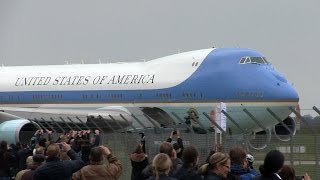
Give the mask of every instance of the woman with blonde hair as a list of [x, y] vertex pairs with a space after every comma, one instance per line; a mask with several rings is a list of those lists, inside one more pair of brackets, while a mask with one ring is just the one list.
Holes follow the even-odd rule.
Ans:
[[153, 159], [152, 165], [153, 167], [155, 176], [153, 177], [148, 178], [148, 180], [176, 180], [178, 179], [174, 178], [168, 176], [172, 162], [170, 158], [167, 154], [163, 153], [158, 153]]
[[227, 179], [228, 173], [230, 172], [230, 168], [231, 164], [229, 155], [226, 153], [217, 152], [212, 155], [211, 155], [209, 159], [209, 163], [207, 163], [201, 166], [200, 169], [200, 173], [203, 174], [204, 178], [204, 180], [223, 180]]

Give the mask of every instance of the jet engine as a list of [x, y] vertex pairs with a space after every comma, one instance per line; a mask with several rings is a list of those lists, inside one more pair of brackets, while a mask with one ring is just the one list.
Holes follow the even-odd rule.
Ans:
[[250, 137], [246, 138], [248, 139], [248, 143], [250, 146], [252, 148], [256, 150], [261, 150], [266, 148], [269, 143], [271, 139], [271, 131], [269, 128], [263, 131], [258, 132], [254, 132], [248, 136]]
[[294, 136], [296, 132], [296, 123], [294, 119], [290, 117], [287, 117], [283, 122], [289, 129], [289, 130], [284, 126], [280, 123], [274, 126], [274, 133], [276, 138], [282, 141], [289, 141], [291, 139], [290, 132], [291, 131]]
[[2, 122], [0, 125], [1, 139], [6, 141], [9, 143], [14, 143], [18, 142], [25, 143], [29, 143], [31, 138], [38, 129], [39, 128], [37, 124], [33, 122], [26, 119], [17, 119], [15, 120], [10, 120]]
[[[276, 138], [281, 141], [289, 141], [291, 138], [291, 136], [295, 135], [296, 131], [296, 124], [294, 119], [290, 117], [287, 117], [283, 122], [287, 127], [287, 128], [281, 123], [276, 124], [273, 128], [273, 132], [274, 132]], [[269, 143], [271, 139], [271, 131], [272, 131], [269, 127], [266, 131], [262, 131], [253, 133], [249, 135], [248, 139], [248, 143], [252, 149], [261, 150], [265, 148], [266, 148]], [[291, 132], [292, 134], [292, 135], [290, 134]]]

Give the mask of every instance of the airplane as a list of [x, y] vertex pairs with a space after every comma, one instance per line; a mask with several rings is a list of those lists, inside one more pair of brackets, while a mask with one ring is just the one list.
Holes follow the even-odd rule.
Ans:
[[231, 134], [255, 134], [261, 132], [268, 135], [272, 127], [278, 139], [286, 141], [289, 134], [295, 133], [295, 120], [289, 116], [293, 112], [289, 109], [298, 106], [299, 97], [297, 92], [289, 81], [269, 63], [263, 54], [253, 49], [241, 48], [209, 48], [175, 54], [143, 62], [120, 62], [101, 64], [79, 64], [0, 67], [0, 138], [12, 142], [27, 140], [38, 129], [50, 125], [63, 129], [71, 122], [85, 126], [94, 124], [105, 130], [136, 127], [171, 127], [181, 124], [186, 125], [199, 124], [198, 129], [206, 131], [212, 127], [220, 127], [211, 117], [219, 104], [225, 103], [227, 107], [223, 113], [227, 115], [226, 128], [223, 132]]

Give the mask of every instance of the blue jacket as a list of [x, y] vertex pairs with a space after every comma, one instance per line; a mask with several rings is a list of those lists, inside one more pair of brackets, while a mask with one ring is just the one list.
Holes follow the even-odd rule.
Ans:
[[84, 162], [81, 160], [80, 156], [71, 149], [67, 152], [68, 156], [73, 160], [61, 160], [57, 157], [49, 158], [47, 158], [46, 163], [36, 169], [36, 170], [33, 177], [34, 180], [71, 180], [72, 176], [72, 174], [80, 169], [84, 166]]
[[247, 168], [243, 168], [243, 167], [239, 165], [234, 164], [232, 165], [231, 166], [231, 173], [233, 176], [237, 176], [240, 177], [240, 180], [251, 180], [258, 176], [259, 174], [253, 169]]

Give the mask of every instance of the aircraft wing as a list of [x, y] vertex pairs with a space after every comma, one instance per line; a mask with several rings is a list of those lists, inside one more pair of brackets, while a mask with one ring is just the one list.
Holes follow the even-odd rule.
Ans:
[[20, 127], [27, 123], [33, 123], [38, 125], [38, 127], [55, 130], [56, 131], [62, 131], [70, 129], [77, 130], [86, 129], [90, 129], [111, 130], [122, 129], [131, 125], [133, 120], [129, 111], [125, 111], [117, 108], [113, 108], [103, 109], [105, 108], [94, 109], [56, 108], [46, 108], [38, 107], [40, 108], [10, 107], [0, 107], [0, 124], [0, 128], [11, 121], [17, 123], [16, 127]]

